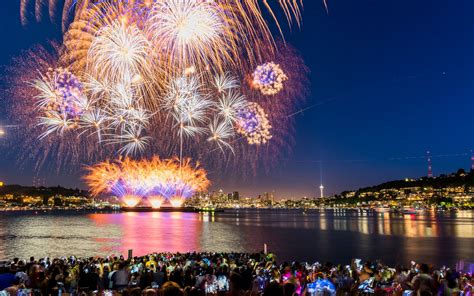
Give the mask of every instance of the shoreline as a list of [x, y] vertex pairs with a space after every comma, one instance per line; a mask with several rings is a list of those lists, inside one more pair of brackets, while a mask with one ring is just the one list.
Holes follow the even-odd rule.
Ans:
[[13, 213], [26, 213], [37, 214], [60, 213], [121, 213], [134, 212], [138, 213], [155, 212], [170, 212], [207, 213], [237, 212], [240, 211], [300, 211], [304, 214], [313, 212], [330, 211], [352, 212], [356, 212], [382, 214], [419, 215], [424, 215], [428, 213], [436, 214], [453, 213], [460, 211], [474, 211], [474, 209], [470, 208], [442, 209], [395, 209], [361, 208], [328, 207], [320, 208], [286, 208], [264, 207], [259, 208], [253, 207], [227, 208], [228, 207], [216, 208], [180, 207], [179, 208], [169, 207], [163, 207], [155, 209], [150, 207], [139, 207], [133, 208], [123, 207], [119, 208], [111, 207], [109, 208], [30, 208], [26, 209], [20, 208], [9, 208], [11, 209], [0, 208], [0, 213], [4, 214]]

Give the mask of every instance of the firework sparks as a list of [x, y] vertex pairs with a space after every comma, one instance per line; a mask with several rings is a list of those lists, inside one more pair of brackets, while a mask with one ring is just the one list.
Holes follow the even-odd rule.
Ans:
[[129, 206], [134, 206], [138, 204], [143, 197], [148, 196], [149, 201], [153, 207], [160, 207], [165, 200], [169, 200], [173, 206], [180, 206], [184, 200], [199, 192], [206, 190], [209, 186], [209, 180], [207, 179], [205, 170], [196, 165], [192, 165], [190, 158], [182, 162], [174, 159], [166, 160], [160, 160], [157, 156], [149, 160], [142, 160], [138, 161], [127, 159], [100, 163], [88, 168], [89, 173], [84, 178], [86, 182], [90, 187], [93, 194], [98, 195], [102, 193], [110, 193], [122, 198], [125, 203]]
[[237, 132], [242, 135], [246, 138], [249, 144], [254, 145], [252, 144], [258, 145], [268, 143], [266, 142], [272, 138], [270, 131], [271, 127], [267, 115], [261, 106], [254, 102], [250, 102], [246, 107], [238, 112]]
[[283, 71], [279, 65], [273, 62], [269, 62], [264, 64], [257, 67], [253, 74], [253, 80], [252, 82], [254, 87], [259, 90], [262, 94], [267, 95], [274, 95], [280, 92], [284, 87], [283, 83], [289, 78]]
[[48, 71], [46, 75], [35, 81], [33, 85], [40, 93], [35, 97], [38, 99], [38, 106], [45, 112], [47, 116], [57, 117], [56, 115], [52, 115], [52, 113], [56, 113], [66, 120], [73, 118], [78, 118], [84, 111], [87, 105], [87, 101], [82, 92], [83, 88], [82, 84], [75, 75], [74, 75], [66, 69], [60, 68]]
[[219, 93], [224, 93], [224, 92], [229, 90], [238, 88], [240, 86], [239, 84], [239, 80], [235, 77], [229, 74], [230, 73], [224, 73], [226, 74], [216, 75], [216, 76], [214, 80], [214, 85]]
[[108, 118], [107, 113], [103, 111], [103, 110], [99, 108], [95, 108], [95, 109], [87, 111], [81, 116], [80, 127], [84, 130], [83, 133], [88, 131], [92, 131], [91, 134], [97, 135], [98, 142], [102, 142], [103, 129], [107, 127], [106, 123]]
[[223, 117], [226, 121], [231, 124], [235, 122], [237, 118], [238, 111], [243, 109], [247, 105], [247, 101], [244, 95], [236, 91], [233, 90], [228, 93], [223, 94], [219, 100], [218, 105], [219, 115]]
[[[42, 17], [42, 7], [47, 7], [50, 19], [53, 19], [59, 5], [60, 1], [54, 0], [21, 0], [20, 5], [20, 9], [21, 21], [25, 26], [28, 22], [28, 11], [30, 3], [34, 3], [34, 9], [36, 21], [41, 21]], [[247, 20], [252, 16], [262, 22], [263, 18], [261, 15], [261, 9], [257, 0], [242, 0], [237, 2], [238, 11], [242, 17], [246, 17]], [[67, 27], [68, 19], [65, 17], [71, 12], [76, 15], [80, 14], [88, 7], [89, 7], [92, 1], [88, 0], [66, 0], [63, 6], [62, 12], [63, 18], [63, 28]], [[298, 2], [291, 0], [284, 0], [279, 2], [289, 22], [294, 15], [298, 22], [301, 16]], [[156, 0], [135, 0], [130, 2], [134, 4], [137, 11], [148, 11]], [[276, 22], [277, 20], [267, 1], [261, 1], [273, 17]], [[210, 1], [194, 0], [191, 2], [212, 2]], [[226, 0], [221, 3], [228, 4], [231, 0]], [[327, 9], [327, 2], [323, 1], [323, 2]]]
[[232, 125], [224, 121], [219, 121], [216, 117], [209, 126], [209, 137], [207, 141], [216, 143], [220, 150], [224, 153], [224, 147], [229, 148], [233, 153], [233, 147], [228, 142], [234, 135], [234, 131]]
[[65, 132], [78, 126], [77, 125], [76, 121], [71, 119], [65, 118], [61, 113], [55, 112], [49, 112], [47, 117], [40, 117], [38, 125], [46, 127], [45, 131], [39, 136], [40, 141], [41, 140], [47, 137], [51, 134], [56, 133], [63, 137]]
[[165, 106], [166, 110], [170, 111], [175, 122], [175, 126], [178, 127], [178, 134], [181, 138], [184, 135], [192, 137], [203, 132], [202, 128], [198, 126], [206, 121], [209, 108], [213, 106], [212, 102], [203, 96], [200, 90], [201, 86], [197, 78], [193, 76], [194, 77], [180, 77], [174, 80], [171, 86], [168, 94], [165, 98]]
[[117, 144], [122, 146], [118, 152], [127, 155], [132, 154], [136, 154], [144, 151], [149, 143], [151, 137], [143, 135], [143, 130], [139, 125], [138, 127], [134, 126], [128, 126], [122, 130], [120, 134], [113, 134], [112, 137], [113, 137], [109, 142], [112, 144]]
[[138, 205], [140, 203], [141, 199], [140, 197], [135, 195], [129, 194], [128, 194], [124, 196], [123, 197], [122, 199], [123, 201], [127, 207], [134, 207]]
[[152, 208], [156, 209], [161, 207], [164, 202], [166, 201], [164, 197], [159, 195], [150, 195], [152, 196], [148, 196], [147, 200], [148, 200]]
[[[143, 155], [158, 154], [164, 158], [179, 157], [180, 163], [188, 156], [217, 167], [232, 160], [225, 155], [232, 153], [234, 164], [255, 163], [278, 157], [290, 142], [293, 121], [285, 117], [296, 105], [301, 98], [303, 78], [299, 74], [302, 62], [293, 63], [295, 54], [288, 50], [289, 46], [274, 39], [264, 15], [274, 18], [277, 28], [281, 28], [267, 0], [181, 0], [159, 1], [154, 0], [110, 1], [68, 0], [64, 2], [63, 19], [66, 28], [62, 45], [57, 47], [57, 58], [40, 60], [33, 55], [25, 56], [22, 67], [14, 70], [12, 91], [16, 99], [12, 116], [26, 126], [24, 134], [41, 142], [34, 153], [41, 163], [53, 155], [64, 163], [89, 164], [120, 155], [138, 158]], [[57, 6], [56, 0], [21, 0], [22, 19], [27, 22], [26, 11], [34, 2], [37, 15], [47, 7], [53, 16]], [[301, 1], [281, 0], [279, 4], [289, 23], [295, 20], [299, 23]], [[167, 200], [174, 196], [177, 204], [182, 203], [181, 193], [172, 193], [177, 186], [161, 189]], [[162, 194], [157, 192], [147, 200], [159, 207]], [[267, 154], [256, 152], [254, 147], [267, 143]], [[20, 81], [26, 81], [34, 86], [34, 92], [29, 91]], [[132, 201], [140, 193], [128, 192]], [[31, 142], [25, 141], [24, 146], [32, 147]], [[239, 136], [245, 137], [247, 141], [238, 141]], [[181, 187], [181, 191], [186, 192], [188, 187]], [[213, 151], [221, 150], [217, 157]], [[246, 83], [250, 76], [253, 83]]]
[[133, 77], [137, 74], [141, 75], [149, 72], [148, 68], [150, 64], [147, 60], [148, 53], [150, 52], [150, 45], [147, 39], [137, 27], [133, 25], [123, 25], [120, 21], [116, 21], [109, 25], [99, 30], [97, 36], [91, 44], [88, 54], [88, 62], [93, 71], [97, 73], [96, 77], [108, 77], [112, 81], [120, 81], [123, 76]]
[[219, 14], [218, 5], [212, 2], [190, 0], [170, 0], [155, 2], [150, 20], [150, 29], [157, 44], [162, 45], [164, 49], [168, 49], [171, 55], [184, 65], [192, 65], [200, 58], [196, 57], [206, 51], [205, 48], [209, 46], [224, 33], [222, 19]]

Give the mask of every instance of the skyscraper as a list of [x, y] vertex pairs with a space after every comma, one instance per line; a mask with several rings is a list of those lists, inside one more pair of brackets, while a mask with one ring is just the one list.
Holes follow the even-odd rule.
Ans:
[[239, 192], [235, 191], [234, 193], [233, 191], [232, 198], [233, 196], [233, 201], [239, 201], [240, 199], [240, 197]]

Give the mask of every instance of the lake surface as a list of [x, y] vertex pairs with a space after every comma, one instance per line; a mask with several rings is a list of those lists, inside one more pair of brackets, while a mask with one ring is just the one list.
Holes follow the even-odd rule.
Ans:
[[10, 259], [14, 257], [45, 256], [103, 256], [115, 254], [127, 254], [127, 249], [133, 249], [133, 255], [141, 255], [157, 251], [222, 251], [257, 252], [262, 250], [265, 242], [268, 246], [268, 250], [276, 253], [279, 260], [288, 260], [348, 263], [351, 258], [380, 259], [389, 264], [401, 263], [408, 264], [411, 260], [428, 262], [437, 265], [453, 265], [460, 259], [474, 261], [474, 211], [461, 211], [456, 213], [440, 214], [429, 212], [422, 215], [406, 215], [390, 213], [371, 213], [339, 210], [309, 211], [305, 214], [302, 210], [228, 210], [222, 213], [183, 213], [179, 212], [131, 213], [96, 213], [86, 214], [56, 213], [50, 214], [2, 213], [0, 217], [0, 259]]

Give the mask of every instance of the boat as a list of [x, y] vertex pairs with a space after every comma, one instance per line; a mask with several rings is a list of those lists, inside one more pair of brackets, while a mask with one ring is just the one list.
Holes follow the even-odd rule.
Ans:
[[201, 208], [196, 208], [196, 211], [199, 212], [213, 212], [211, 213], [220, 212], [224, 212], [224, 210], [219, 208], [211, 207], [203, 207]]
[[192, 207], [162, 207], [158, 208], [146, 207], [121, 207], [120, 210], [124, 212], [196, 212], [197, 210], [196, 208]]
[[387, 207], [378, 207], [374, 209], [376, 212], [381, 213], [390, 212], [391, 210], [391, 208]]
[[410, 214], [418, 214], [418, 210], [417, 210], [413, 208], [404, 208], [401, 210], [402, 214], [412, 215]]
[[120, 210], [124, 212], [214, 212], [212, 213], [219, 212], [223, 212], [223, 210], [221, 209], [209, 207], [198, 208], [194, 207], [162, 207], [158, 208], [146, 207], [121, 207]]

